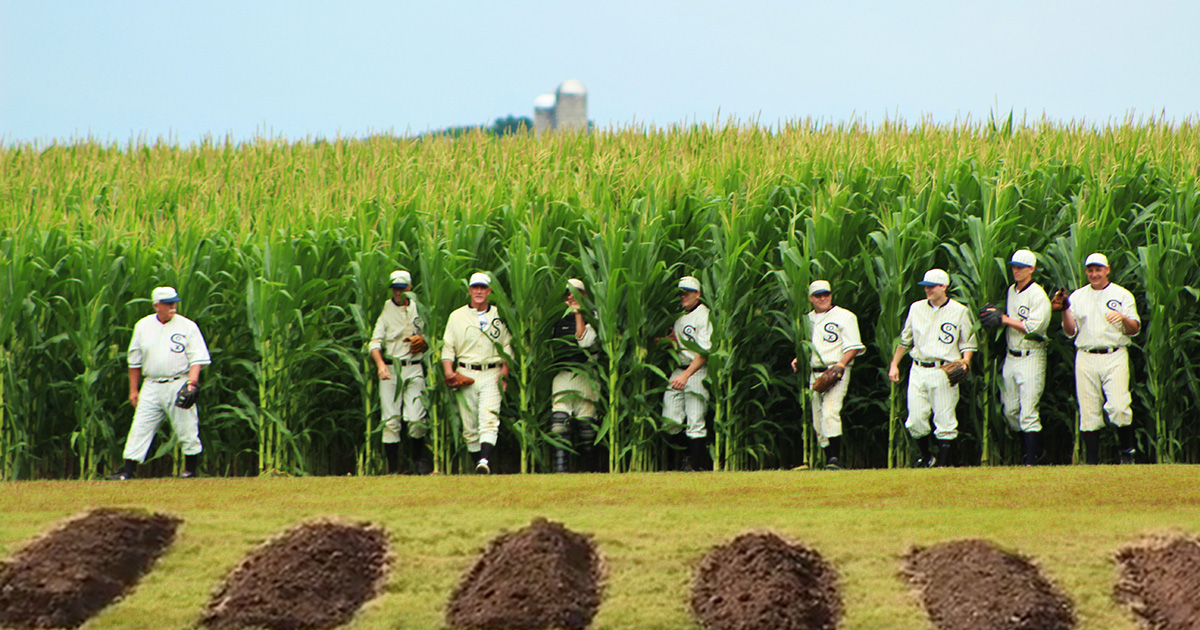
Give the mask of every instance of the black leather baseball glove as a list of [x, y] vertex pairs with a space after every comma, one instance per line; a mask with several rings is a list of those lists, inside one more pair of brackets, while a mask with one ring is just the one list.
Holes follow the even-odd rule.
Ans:
[[176, 395], [175, 404], [178, 408], [188, 409], [195, 405], [198, 399], [199, 393], [199, 386], [190, 382], [185, 382]]

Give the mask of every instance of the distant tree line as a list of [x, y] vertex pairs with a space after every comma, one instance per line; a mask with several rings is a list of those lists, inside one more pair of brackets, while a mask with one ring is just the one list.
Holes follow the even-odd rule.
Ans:
[[471, 133], [477, 130], [482, 130], [492, 135], [501, 136], [533, 131], [533, 120], [528, 117], [518, 117], [511, 115], [504, 117], [498, 117], [490, 126], [478, 125], [455, 126], [420, 134], [418, 138], [433, 137], [441, 137], [445, 136], [456, 137]]

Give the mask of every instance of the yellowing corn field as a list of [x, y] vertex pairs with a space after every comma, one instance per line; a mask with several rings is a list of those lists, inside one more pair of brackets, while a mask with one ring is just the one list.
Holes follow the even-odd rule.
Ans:
[[[793, 374], [788, 362], [806, 352], [807, 283], [830, 279], [836, 303], [857, 313], [868, 350], [857, 360], [844, 415], [843, 463], [856, 468], [908, 465], [915, 451], [904, 430], [904, 385], [888, 382], [886, 371], [909, 303], [924, 296], [915, 282], [932, 266], [950, 271], [950, 295], [973, 309], [1003, 299], [1011, 252], [1026, 247], [1040, 256], [1036, 280], [1047, 288], [1083, 286], [1083, 258], [1098, 250], [1112, 262], [1112, 279], [1135, 294], [1143, 327], [1132, 348], [1134, 420], [1143, 461], [1200, 461], [1200, 429], [1194, 421], [1200, 390], [1200, 189], [1200, 127], [1152, 120], [1102, 127], [1050, 124], [1014, 125], [1011, 120], [949, 126], [895, 123], [871, 127], [800, 122], [775, 130], [741, 126], [633, 129], [576, 135], [303, 141], [206, 142], [195, 146], [78, 144], [0, 147], [0, 474], [4, 479], [93, 478], [118, 465], [131, 418], [125, 354], [135, 319], [150, 313], [151, 288], [174, 285], [184, 298], [179, 311], [201, 325], [214, 361], [204, 372], [201, 423], [205, 474], [376, 474], [383, 468], [377, 380], [365, 348], [394, 268], [410, 269], [436, 358], [447, 315], [466, 302], [466, 277], [476, 270], [492, 273], [495, 302], [514, 333], [512, 370], [498, 451], [505, 471], [548, 470], [551, 323], [562, 315], [565, 279], [583, 278], [603, 352], [592, 366], [601, 385], [601, 443], [612, 471], [662, 469], [668, 450], [657, 429], [670, 356], [653, 338], [664, 335], [679, 309], [673, 285], [681, 274], [699, 277], [715, 328], [709, 366], [711, 446], [715, 467], [732, 471], [820, 463], [807, 409], [807, 373]], [[959, 405], [961, 462], [1000, 466], [1020, 462], [1020, 446], [1001, 417], [997, 382], [1004, 346], [998, 332], [980, 331], [985, 338]], [[1078, 457], [1072, 347], [1052, 322], [1047, 388], [1042, 403], [1045, 443], [1053, 463], [1070, 464]], [[467, 458], [451, 393], [432, 377], [426, 395], [435, 465], [442, 473], [461, 470]], [[178, 467], [174, 440], [163, 430], [148, 467]]]

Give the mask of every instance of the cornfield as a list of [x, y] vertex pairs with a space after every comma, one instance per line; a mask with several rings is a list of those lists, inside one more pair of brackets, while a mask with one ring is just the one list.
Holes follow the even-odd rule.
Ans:
[[[950, 125], [891, 123], [871, 128], [800, 121], [774, 130], [736, 124], [665, 129], [635, 128], [579, 135], [338, 140], [290, 142], [265, 137], [249, 143], [16, 145], [0, 148], [0, 476], [5, 479], [93, 478], [118, 465], [130, 419], [125, 353], [134, 321], [151, 311], [148, 295], [155, 285], [176, 286], [184, 300], [179, 311], [200, 323], [214, 360], [202, 375], [201, 430], [204, 472], [215, 475], [377, 474], [383, 470], [377, 382], [365, 349], [393, 268], [410, 269], [435, 358], [447, 315], [467, 301], [465, 279], [474, 270], [493, 274], [495, 301], [515, 334], [499, 450], [505, 470], [548, 470], [551, 323], [560, 316], [566, 278], [583, 278], [601, 349], [591, 367], [601, 387], [600, 433], [610, 472], [658, 470], [669, 462], [657, 415], [672, 358], [654, 339], [666, 333], [679, 308], [673, 282], [685, 273], [701, 278], [715, 328], [709, 367], [711, 446], [716, 469], [741, 470], [819, 464], [803, 375], [790, 372], [789, 361], [807, 351], [807, 282], [831, 279], [836, 303], [857, 313], [868, 350], [857, 361], [844, 414], [843, 462], [854, 467], [905, 466], [916, 450], [904, 431], [904, 387], [890, 384], [885, 372], [909, 303], [924, 296], [914, 282], [931, 266], [952, 273], [951, 295], [972, 309], [1003, 299], [1011, 251], [1026, 247], [1040, 254], [1037, 280], [1048, 288], [1082, 286], [1082, 259], [1095, 250], [1108, 254], [1116, 281], [1137, 295], [1143, 326], [1132, 353], [1138, 451], [1161, 463], [1200, 461], [1200, 427], [1192, 421], [1200, 395], [1200, 129], [1193, 120], [1176, 123], [1150, 119], [1101, 127], [1004, 121]], [[1002, 421], [997, 386], [1004, 345], [1000, 335], [988, 333], [959, 407], [961, 460], [998, 466], [1020, 462], [1020, 446]], [[1072, 348], [1054, 321], [1042, 418], [1051, 459], [1066, 464], [1078, 458]], [[426, 395], [435, 466], [456, 473], [467, 461], [455, 407], [434, 366]], [[177, 444], [164, 428], [147, 464], [163, 473], [178, 467]]]

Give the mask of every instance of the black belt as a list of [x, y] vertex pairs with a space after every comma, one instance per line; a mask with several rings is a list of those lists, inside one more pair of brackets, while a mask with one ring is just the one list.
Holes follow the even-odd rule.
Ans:
[[813, 367], [812, 366], [811, 371], [815, 373], [822, 373], [830, 369], [826, 366], [816, 366], [818, 367]]
[[160, 378], [152, 378], [147, 379], [155, 383], [166, 383], [181, 379], [184, 376], [180, 375], [179, 376]]
[[487, 364], [468, 364], [460, 362], [457, 362], [457, 366], [460, 368], [473, 369], [471, 370], [482, 371], [486, 369], [492, 369], [499, 368], [503, 366], [502, 362]]
[[394, 363], [398, 363], [401, 366], [417, 365], [422, 363], [422, 359], [409, 359], [395, 360], [389, 357], [385, 357], [383, 360], [386, 365], [393, 365]]
[[1108, 354], [1116, 352], [1121, 348], [1119, 347], [1102, 347], [1104, 348], [1099, 348], [1083, 349], [1084, 352], [1091, 354]]
[[1033, 350], [1025, 350], [1021, 351], [1008, 349], [1007, 351], [1010, 356], [1017, 357], [1022, 357], [1029, 356], [1033, 354]]
[[916, 364], [922, 367], [929, 368], [934, 368], [939, 367], [945, 362], [941, 361], [933, 361], [929, 362], [914, 360]]

